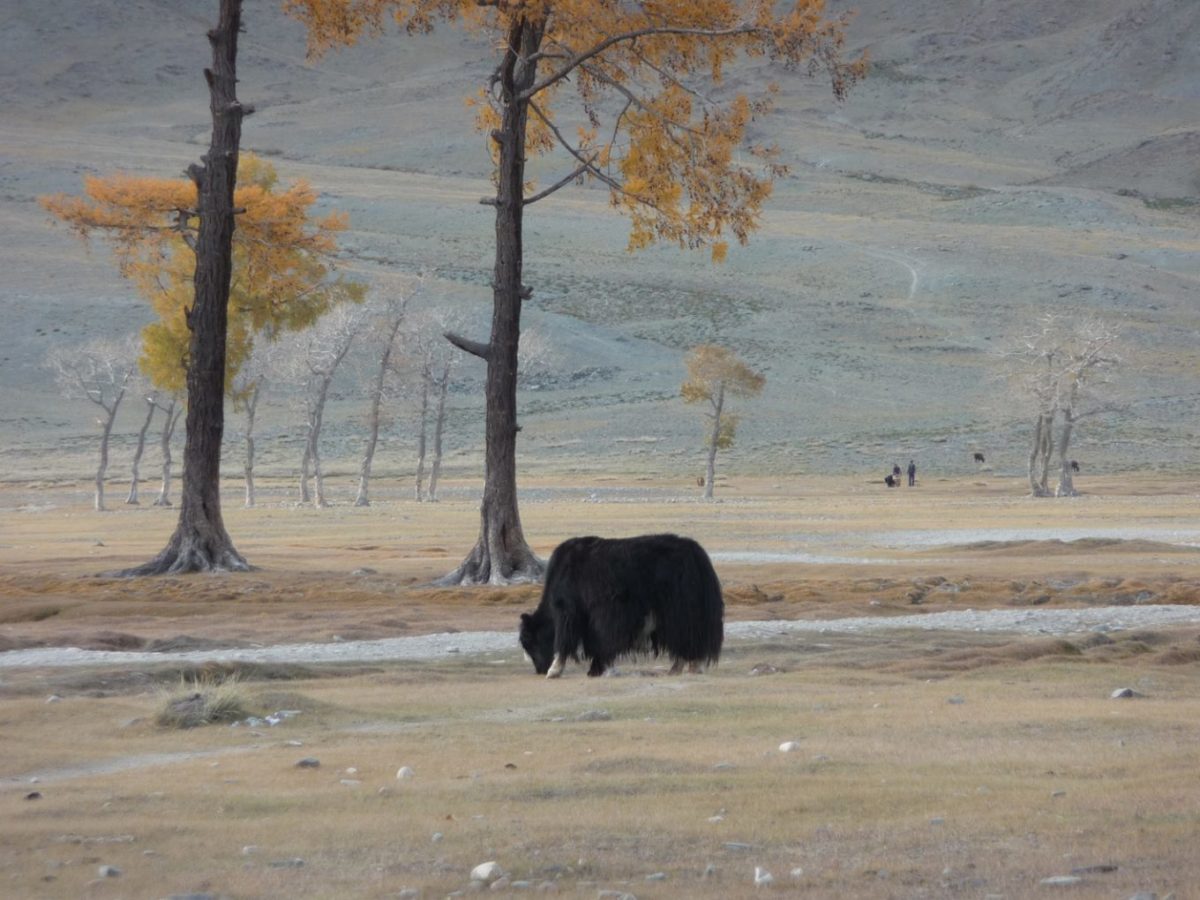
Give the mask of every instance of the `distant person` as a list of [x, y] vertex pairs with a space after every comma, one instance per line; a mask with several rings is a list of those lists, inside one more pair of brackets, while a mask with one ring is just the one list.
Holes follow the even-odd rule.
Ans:
[[910, 461], [907, 467], [907, 472], [908, 486], [911, 487], [915, 485], [916, 466], [914, 461], [910, 459]]
[[892, 470], [892, 475], [896, 483], [899, 484], [901, 476], [901, 469], [898, 463], [894, 463]]
[[1075, 460], [1070, 460], [1070, 466], [1072, 471], [1078, 473], [1080, 469], [1079, 463]]

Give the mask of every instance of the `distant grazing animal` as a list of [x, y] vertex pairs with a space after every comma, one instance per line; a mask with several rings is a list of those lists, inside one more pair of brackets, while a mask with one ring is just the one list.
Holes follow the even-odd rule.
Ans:
[[1079, 472], [1080, 468], [1079, 463], [1075, 460], [1070, 460], [1070, 466], [1073, 472]]
[[888, 488], [896, 487], [899, 483], [896, 477], [890, 474], [885, 476], [884, 482]]
[[599, 676], [620, 656], [637, 653], [666, 654], [674, 661], [670, 672], [677, 675], [686, 664], [691, 672], [718, 661], [723, 641], [723, 601], [720, 583], [706, 552], [696, 541], [669, 533], [612, 540], [591, 536], [570, 538], [557, 547], [549, 560], [542, 597], [536, 611], [521, 615], [519, 639], [538, 673], [554, 679], [561, 675], [567, 658], [591, 660], [588, 676]]
[[983, 453], [979, 452], [975, 452], [973, 455], [975, 462], [981, 464], [985, 462], [985, 458]]

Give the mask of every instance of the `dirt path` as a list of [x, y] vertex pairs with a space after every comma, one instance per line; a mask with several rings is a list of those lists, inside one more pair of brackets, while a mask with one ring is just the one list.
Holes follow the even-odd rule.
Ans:
[[[457, 654], [480, 654], [512, 652], [518, 649], [513, 631], [476, 631], [432, 634], [371, 640], [286, 644], [263, 647], [164, 652], [84, 650], [72, 647], [37, 648], [0, 653], [0, 668], [95, 666], [125, 667], [169, 663], [201, 663], [212, 662], [324, 664], [333, 663], [434, 660]], [[1062, 635], [1095, 631], [1119, 631], [1134, 628], [1200, 624], [1200, 606], [1134, 605], [1064, 609], [1004, 609], [951, 611], [910, 615], [842, 618], [825, 620], [757, 621], [730, 622], [726, 627], [727, 636], [734, 640], [754, 640], [772, 636], [808, 633], [860, 633], [903, 630], [932, 630]]]

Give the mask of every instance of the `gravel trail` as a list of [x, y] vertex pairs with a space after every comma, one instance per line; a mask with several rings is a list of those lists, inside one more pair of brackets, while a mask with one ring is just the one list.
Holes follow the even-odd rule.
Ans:
[[[94, 666], [132, 666], [167, 662], [326, 663], [433, 660], [456, 654], [484, 654], [519, 651], [514, 631], [487, 631], [443, 633], [365, 641], [288, 644], [257, 648], [237, 648], [174, 652], [144, 652], [86, 650], [70, 647], [27, 649], [0, 653], [0, 668]], [[911, 629], [1026, 634], [1066, 635], [1095, 631], [1109, 632], [1137, 628], [1200, 624], [1200, 606], [1139, 605], [1070, 609], [968, 610], [885, 617], [858, 617], [826, 620], [762, 621], [728, 622], [725, 635], [732, 640], [753, 640], [802, 633], [865, 633]]]

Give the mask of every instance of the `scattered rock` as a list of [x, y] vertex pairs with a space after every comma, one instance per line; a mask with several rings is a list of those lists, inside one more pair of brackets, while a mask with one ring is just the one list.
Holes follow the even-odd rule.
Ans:
[[1079, 885], [1085, 880], [1081, 877], [1068, 875], [1066, 876], [1054, 876], [1041, 879], [1039, 885], [1047, 887], [1069, 887]]
[[54, 703], [61, 702], [62, 699], [59, 695], [53, 694], [46, 699], [46, 703]]
[[713, 771], [727, 771], [734, 770], [736, 767], [731, 763], [727, 761], [722, 761], [713, 765]]
[[945, 824], [945, 820], [944, 817], [934, 817], [929, 820], [931, 826], [940, 826]]
[[961, 696], [956, 695], [950, 697], [947, 702], [952, 705], [961, 705], [966, 703], [965, 698]]
[[269, 863], [270, 868], [279, 869], [299, 868], [304, 867], [305, 863], [303, 859], [299, 857], [273, 861]]
[[747, 851], [753, 849], [753, 845], [747, 843], [737, 842], [726, 842], [722, 845], [726, 850], [735, 851]]
[[420, 891], [415, 888], [403, 888], [397, 895], [398, 900], [416, 900], [420, 895]]
[[781, 671], [773, 665], [766, 663], [760, 663], [752, 667], [748, 674], [751, 676], [770, 675], [777, 674]]
[[377, 570], [367, 567], [361, 567], [352, 571], [351, 575], [356, 577], [363, 576], [369, 576], [378, 574]]
[[1065, 797], [1067, 793], [1065, 790], [1059, 789], [1052, 792], [1051, 797], [1056, 799], [1058, 798]]
[[402, 766], [397, 770], [396, 777], [397, 780], [414, 778], [415, 774], [414, 770], [408, 766]]
[[1141, 698], [1145, 696], [1131, 688], [1126, 687], [1114, 690], [1110, 696], [1113, 699], [1128, 699]]
[[98, 868], [98, 873], [101, 878], [115, 878], [121, 876], [122, 872], [119, 868], [109, 865], [103, 865]]
[[26, 794], [24, 798], [25, 800], [29, 801], [41, 799], [43, 795], [38, 791], [33, 791]]
[[801, 747], [799, 743], [795, 741], [788, 741], [783, 743], [779, 747], [779, 752], [783, 753], [787, 753], [799, 751]]
[[597, 895], [597, 900], [637, 900], [636, 896], [630, 893], [616, 890], [600, 890]]
[[701, 875], [702, 879], [709, 879], [714, 878], [717, 874], [717, 867], [712, 863], [708, 863]]
[[756, 888], [768, 886], [772, 884], [774, 880], [773, 876], [769, 871], [762, 867], [756, 866], [754, 872], [754, 884]]
[[440, 832], [434, 832], [431, 837], [431, 842], [436, 843], [441, 842], [444, 838], [444, 834]]
[[646, 876], [645, 876], [644, 880], [648, 882], [657, 882], [666, 881], [668, 877], [666, 873], [662, 872], [657, 872]]
[[602, 709], [585, 711], [575, 716], [573, 721], [580, 722], [609, 721], [613, 718], [610, 711]]
[[487, 861], [476, 866], [471, 870], [470, 877], [472, 881], [482, 882], [489, 885], [503, 876], [503, 870], [497, 862], [493, 861]]
[[1076, 867], [1071, 870], [1071, 875], [1102, 874], [1106, 874], [1118, 871], [1119, 867], [1115, 864], [1096, 864], [1094, 865]]
[[320, 760], [314, 757], [305, 757], [296, 762], [295, 767], [302, 768], [320, 768]]
[[259, 849], [257, 845], [246, 845], [242, 848], [241, 852], [243, 856], [251, 856], [257, 853]]
[[363, 783], [357, 779], [348, 778], [339, 779], [341, 784], [348, 787], [356, 787], [361, 785]]
[[793, 879], [799, 879], [803, 877], [804, 871], [802, 867], [797, 866], [790, 871], [790, 877]]

